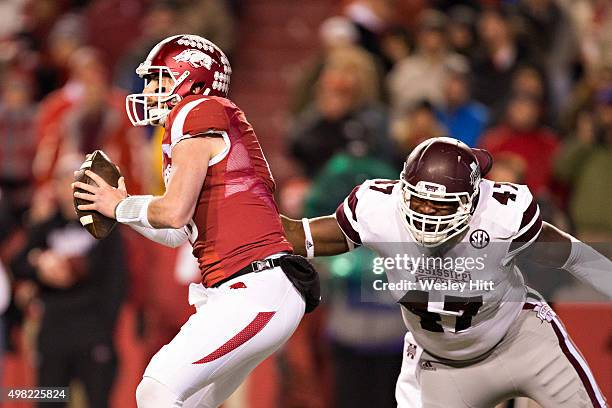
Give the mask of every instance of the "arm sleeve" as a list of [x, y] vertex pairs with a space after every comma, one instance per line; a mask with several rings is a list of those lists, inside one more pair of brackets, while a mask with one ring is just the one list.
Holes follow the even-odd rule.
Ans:
[[140, 226], [130, 223], [129, 226], [140, 234], [153, 241], [168, 247], [177, 248], [187, 241], [189, 237], [186, 227], [178, 229], [157, 229]]
[[576, 277], [590, 285], [595, 289], [604, 294], [609, 298], [612, 298], [612, 262], [603, 255], [596, 251], [592, 247], [571, 236], [572, 244], [571, 251], [567, 262], [561, 267]]

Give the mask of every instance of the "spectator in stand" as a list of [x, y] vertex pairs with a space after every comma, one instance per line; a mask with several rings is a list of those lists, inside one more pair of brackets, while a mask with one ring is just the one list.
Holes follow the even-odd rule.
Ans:
[[380, 60], [386, 72], [390, 70], [393, 65], [393, 60], [385, 54], [385, 51], [381, 41], [387, 31], [391, 26], [390, 21], [393, 16], [394, 11], [391, 0], [353, 0], [345, 9], [345, 15], [354, 25], [358, 32], [358, 40], [357, 44]]
[[359, 156], [370, 154], [385, 160], [395, 159], [392, 143], [388, 136], [387, 115], [385, 109], [379, 105], [379, 89], [377, 85], [377, 76], [376, 67], [372, 57], [361, 49], [353, 47], [345, 47], [334, 51], [328, 57], [317, 85], [317, 95], [314, 105], [299, 117], [290, 136], [290, 146], [292, 154], [300, 164], [308, 177], [313, 177], [335, 153], [343, 151]]
[[57, 150], [61, 136], [59, 125], [70, 107], [79, 103], [83, 96], [85, 84], [93, 78], [95, 80], [100, 71], [90, 58], [76, 58], [73, 54], [70, 77], [65, 85], [49, 94], [41, 101], [36, 121], [36, 135], [38, 147], [36, 158], [33, 164], [34, 175], [41, 184], [48, 180], [52, 172], [52, 164], [57, 156]]
[[612, 217], [609, 210], [612, 206], [612, 138], [612, 87], [600, 90], [595, 96], [595, 109], [583, 111], [579, 117], [574, 133], [564, 146], [555, 163], [555, 172], [558, 177], [568, 183], [572, 188], [572, 193], [570, 203], [570, 215], [575, 226], [578, 236], [581, 240], [595, 242], [609, 242], [612, 238]]
[[500, 153], [495, 158], [493, 166], [487, 176], [488, 179], [506, 183], [525, 184], [525, 176], [527, 164], [523, 158], [513, 153]]
[[304, 111], [312, 102], [315, 98], [316, 90], [316, 84], [319, 79], [327, 58], [332, 53], [336, 50], [356, 45], [359, 35], [358, 31], [348, 18], [341, 16], [333, 16], [323, 21], [319, 28], [320, 49], [319, 53], [310, 64], [305, 67], [296, 83], [291, 102], [291, 111], [293, 115], [298, 115]]
[[545, 124], [556, 125], [557, 121], [550, 109], [550, 94], [546, 85], [545, 75], [543, 71], [536, 66], [527, 64], [517, 68], [512, 78], [511, 91], [511, 95], [520, 94], [530, 95], [537, 99], [542, 101], [542, 119]]
[[559, 144], [557, 136], [553, 131], [542, 125], [541, 118], [542, 109], [540, 100], [531, 95], [525, 94], [517, 94], [510, 98], [503, 121], [497, 126], [489, 130], [481, 139], [480, 146], [488, 150], [494, 158], [501, 154], [513, 153], [524, 160], [526, 164], [525, 181], [535, 196], [545, 193], [550, 185], [551, 181], [553, 158]]
[[42, 98], [59, 87], [64, 85], [68, 79], [71, 69], [71, 58], [74, 52], [86, 43], [84, 21], [81, 15], [73, 13], [69, 13], [62, 16], [53, 26], [46, 43], [48, 45], [42, 51], [41, 60], [37, 69], [37, 78], [39, 91]]
[[11, 270], [17, 280], [33, 282], [38, 289], [38, 299], [42, 315], [37, 344], [37, 385], [41, 387], [65, 387], [74, 379], [80, 379], [85, 389], [89, 407], [108, 407], [109, 398], [117, 367], [117, 359], [113, 337], [119, 310], [124, 298], [126, 275], [122, 243], [117, 229], [103, 240], [95, 240], [81, 225], [74, 210], [72, 187], [73, 173], [82, 163], [82, 157], [69, 155], [61, 158], [55, 168], [52, 183], [54, 200], [38, 203], [44, 208], [31, 212], [40, 218], [33, 219], [28, 229], [24, 249], [11, 261]]
[[67, 153], [79, 153], [84, 155], [96, 149], [103, 149], [113, 161], [119, 165], [123, 173], [133, 184], [127, 187], [137, 192], [142, 190], [142, 182], [148, 180], [143, 163], [142, 150], [144, 135], [140, 129], [132, 127], [125, 113], [125, 97], [122, 91], [108, 86], [109, 78], [101, 56], [97, 51], [89, 48], [77, 50], [72, 57], [73, 74], [69, 83], [64, 87], [50, 95], [44, 103], [38, 118], [40, 140], [34, 164], [34, 168], [39, 182], [44, 183], [53, 172], [58, 157]]
[[478, 34], [481, 44], [481, 48], [473, 61], [472, 74], [472, 94], [475, 99], [482, 103], [490, 109], [492, 122], [496, 122], [503, 114], [504, 108], [511, 94], [511, 84], [514, 73], [519, 66], [529, 60], [526, 50], [516, 41], [515, 35], [510, 24], [508, 15], [501, 9], [486, 9], [480, 16], [478, 23]]
[[512, 78], [512, 82], [511, 86], [512, 94], [527, 94], [544, 101], [548, 101], [545, 82], [543, 73], [536, 67], [532, 65], [523, 65], [525, 66], [518, 67]]
[[426, 100], [422, 100], [403, 117], [394, 122], [391, 134], [399, 149], [399, 153], [404, 161], [407, 154], [417, 145], [423, 141], [433, 137], [444, 136], [449, 133], [437, 119], [434, 108], [431, 103]]
[[562, 120], [560, 124], [561, 129], [566, 133], [571, 133], [576, 129], [578, 122], [578, 118], [586, 111], [590, 110], [594, 104], [595, 98], [598, 92], [612, 86], [612, 58], [609, 63], [602, 62], [602, 63], [589, 67], [582, 78], [576, 84], [566, 107], [566, 111], [562, 114]]
[[452, 7], [448, 12], [449, 21], [446, 28], [446, 32], [450, 48], [455, 52], [462, 55], [471, 61], [476, 51], [476, 43], [475, 26], [477, 15], [473, 9], [465, 5], [458, 5]]
[[234, 35], [234, 22], [233, 17], [230, 11], [230, 6], [226, 0], [203, 0], [199, 1], [185, 0], [175, 0], [179, 7], [181, 12], [179, 20], [181, 23], [181, 31], [196, 34], [208, 39], [222, 49], [226, 55], [231, 58], [231, 54], [233, 49], [235, 40]]
[[488, 121], [488, 109], [483, 105], [471, 99], [470, 95], [469, 80], [469, 71], [466, 64], [454, 64], [447, 67], [448, 71], [447, 78], [443, 86], [444, 98], [444, 102], [436, 107], [436, 116], [439, 122], [447, 129], [450, 136], [460, 140], [472, 147], [476, 146], [481, 135], [485, 129]]
[[23, 12], [23, 5], [21, 1], [6, 1], [1, 3], [0, 4], [0, 40], [11, 37], [23, 28], [24, 23]]
[[447, 75], [447, 66], [451, 64], [458, 64], [466, 62], [463, 57], [448, 50], [444, 31], [446, 22], [445, 15], [435, 10], [422, 11], [420, 22], [415, 53], [397, 63], [387, 78], [387, 87], [390, 97], [394, 116], [398, 116], [405, 112], [410, 110], [420, 101], [425, 99], [434, 104], [441, 104], [445, 100], [440, 84], [445, 82]]
[[573, 22], [562, 7], [554, 0], [521, 0], [518, 5], [518, 14], [525, 38], [524, 42], [531, 48], [530, 54], [536, 57], [546, 73], [547, 82], [546, 87], [551, 90], [550, 110], [554, 118], [567, 99], [571, 90], [571, 78], [574, 64], [577, 60], [579, 50], [577, 32]]
[[222, 49], [231, 60], [231, 51], [234, 45], [234, 21], [226, 1], [220, 0], [204, 0], [195, 2], [190, 0], [154, 0], [147, 5], [144, 11], [144, 18], [140, 20], [140, 36], [128, 49], [119, 60], [114, 72], [115, 83], [123, 89], [139, 93], [142, 89], [142, 79], [135, 74], [134, 68], [144, 61], [149, 50], [161, 40], [172, 35], [187, 33], [200, 35], [210, 40]]
[[391, 68], [400, 61], [408, 57], [410, 53], [412, 41], [410, 33], [405, 28], [400, 26], [396, 26], [386, 32], [380, 40], [382, 48], [386, 57], [391, 63]]
[[34, 130], [34, 118], [36, 114], [36, 106], [33, 100], [34, 91], [32, 78], [28, 74], [19, 72], [14, 72], [3, 75], [0, 87], [0, 138], [2, 142], [0, 146], [0, 187], [3, 191], [6, 200], [9, 204], [12, 217], [20, 223], [30, 204], [34, 187], [34, 179], [31, 166], [36, 150], [36, 142]]
[[174, 1], [154, 1], [147, 9], [141, 24], [142, 33], [140, 37], [124, 56], [120, 59], [115, 70], [115, 82], [123, 89], [133, 92], [140, 92], [142, 89], [142, 79], [135, 72], [134, 67], [136, 67], [146, 58], [148, 51], [161, 40], [169, 36], [184, 32], [179, 24], [180, 13]]
[[571, 16], [576, 28], [579, 44], [581, 57], [581, 61], [587, 71], [596, 68], [602, 64], [607, 65], [612, 63], [612, 3], [607, 0], [563, 0], [565, 8]]

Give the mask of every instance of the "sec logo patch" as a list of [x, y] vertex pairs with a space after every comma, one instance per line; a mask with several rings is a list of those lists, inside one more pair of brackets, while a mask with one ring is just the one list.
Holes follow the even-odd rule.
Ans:
[[471, 244], [474, 248], [480, 249], [485, 248], [489, 244], [490, 240], [489, 234], [485, 231], [481, 229], [477, 229], [472, 232], [469, 239]]

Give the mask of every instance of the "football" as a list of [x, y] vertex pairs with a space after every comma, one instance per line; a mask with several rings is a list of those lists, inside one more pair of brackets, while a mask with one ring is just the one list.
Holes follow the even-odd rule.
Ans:
[[[114, 187], [118, 187], [118, 181], [121, 176], [119, 169], [108, 157], [102, 150], [97, 150], [87, 156], [87, 158], [75, 175], [74, 182], [79, 181], [88, 184], [97, 185], [90, 177], [85, 174], [85, 170], [90, 170], [100, 176], [110, 185]], [[91, 235], [97, 239], [105, 238], [112, 230], [116, 224], [116, 220], [105, 216], [96, 211], [86, 211], [78, 209], [78, 205], [87, 204], [91, 202], [75, 197], [74, 202], [75, 209], [81, 223]], [[84, 192], [81, 188], [75, 191]]]

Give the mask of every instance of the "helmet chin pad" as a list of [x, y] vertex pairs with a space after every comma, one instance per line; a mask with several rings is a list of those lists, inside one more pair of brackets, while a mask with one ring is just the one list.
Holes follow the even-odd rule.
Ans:
[[154, 126], [155, 125], [162, 126], [165, 122], [167, 117], [170, 112], [170, 108], [153, 108], [149, 110], [150, 118], [150, 120]]

